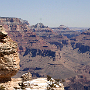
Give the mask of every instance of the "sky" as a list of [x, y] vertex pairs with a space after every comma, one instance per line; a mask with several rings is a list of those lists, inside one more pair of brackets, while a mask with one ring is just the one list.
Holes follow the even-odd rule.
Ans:
[[0, 0], [0, 17], [13, 17], [20, 18], [24, 20], [27, 20], [30, 24], [31, 25], [35, 25], [36, 23], [40, 23], [40, 22], [44, 24], [46, 26], [53, 27], [57, 27], [61, 25], [64, 25], [70, 27], [90, 27], [90, 0]]

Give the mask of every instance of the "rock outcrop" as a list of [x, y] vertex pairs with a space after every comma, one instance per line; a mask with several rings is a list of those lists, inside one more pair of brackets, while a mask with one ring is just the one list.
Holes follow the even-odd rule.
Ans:
[[48, 28], [48, 26], [44, 26], [43, 23], [37, 23], [36, 25], [32, 25], [31, 28], [35, 29], [34, 28], [40, 29], [38, 28]]
[[80, 53], [84, 53], [88, 51], [90, 52], [90, 29], [86, 30], [88, 31], [82, 32], [79, 36], [69, 39], [71, 40], [71, 44], [73, 48], [74, 49], [78, 48], [78, 50]]
[[[36, 78], [38, 79], [34, 79], [30, 81], [23, 82], [24, 85], [26, 90], [64, 90], [64, 85], [63, 84], [59, 82], [57, 85], [55, 81], [52, 77], [53, 82], [51, 81], [47, 81], [47, 78]], [[50, 88], [49, 86], [50, 84]]]
[[65, 80], [67, 84], [66, 83], [65, 90], [90, 90], [90, 79], [88, 78], [84, 75], [80, 74], [81, 75], [77, 75], [73, 77], [69, 78], [68, 78]]
[[[51, 78], [51, 76], [47, 75], [47, 78], [37, 78], [37, 79], [30, 79], [32, 77], [31, 73], [29, 72], [22, 75], [22, 77], [23, 79], [26, 79], [25, 81], [23, 81], [22, 83], [19, 83], [20, 86], [21, 86], [21, 88], [25, 89], [25, 90], [34, 90], [35, 89], [35, 90], [64, 90], [64, 85], [63, 85], [63, 82], [65, 82], [65, 80], [64, 79], [60, 80], [60, 79], [53, 79], [53, 78]], [[27, 79], [26, 79], [27, 78]]]
[[32, 80], [32, 75], [29, 71], [28, 73], [23, 74], [21, 77], [23, 81], [28, 81]]
[[0, 27], [0, 82], [3, 82], [11, 79], [12, 76], [16, 75], [16, 74], [20, 68], [19, 65], [20, 60], [18, 56], [17, 47], [17, 43], [12, 40], [7, 34], [1, 24]]
[[77, 36], [81, 33], [77, 31], [75, 31], [63, 25], [58, 26], [60, 27], [56, 27], [52, 28], [54, 32], [59, 33], [57, 34], [67, 36], [67, 38], [69, 38]]

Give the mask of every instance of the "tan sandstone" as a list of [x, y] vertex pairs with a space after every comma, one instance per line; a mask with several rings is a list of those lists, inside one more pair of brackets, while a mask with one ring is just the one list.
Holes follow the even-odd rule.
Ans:
[[0, 82], [4, 82], [12, 79], [10, 78], [15, 75], [16, 75], [16, 74], [20, 68], [19, 65], [20, 60], [19, 57], [17, 50], [17, 43], [12, 40], [7, 34], [2, 26], [0, 24]]

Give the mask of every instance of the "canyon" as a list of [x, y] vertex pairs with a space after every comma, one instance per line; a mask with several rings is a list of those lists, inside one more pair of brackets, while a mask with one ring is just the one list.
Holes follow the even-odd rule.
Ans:
[[[11, 39], [8, 35], [8, 34], [2, 26], [1, 24], [0, 27], [0, 90], [24, 90], [22, 89], [27, 90], [35, 90], [33, 89], [39, 90], [37, 89], [42, 90], [52, 89], [55, 90], [64, 90], [64, 87], [61, 80], [60, 82], [55, 80], [49, 76], [46, 78], [40, 78], [34, 79], [32, 78], [32, 74], [29, 72], [22, 75], [21, 78], [12, 78], [19, 70], [20, 69], [19, 64], [20, 61], [18, 51], [17, 53], [18, 49], [17, 51], [18, 46], [16, 42]], [[49, 53], [48, 54], [49, 56]]]
[[[89, 88], [90, 68], [90, 29], [80, 33], [81, 32], [76, 32], [69, 29], [69, 28], [62, 25], [59, 26], [59, 28], [50, 28], [47, 26], [45, 26], [41, 23], [37, 23], [36, 25], [30, 26], [30, 24], [25, 20], [23, 20], [19, 18], [4, 17], [0, 17], [0, 23], [5, 29], [5, 30], [12, 39], [17, 42], [18, 46], [18, 50], [20, 59], [20, 69], [16, 75], [16, 76], [13, 77], [19, 77], [23, 74], [29, 71], [31, 72], [33, 78], [40, 77], [46, 77], [46, 75], [49, 75], [53, 77], [54, 78], [61, 78], [66, 79], [67, 84], [66, 82], [65, 84], [66, 90], [76, 87], [76, 89], [75, 90], [82, 87], [82, 90], [89, 90], [84, 88]], [[80, 83], [81, 87], [79, 87], [78, 88], [77, 83]], [[79, 76], [81, 75], [81, 77], [80, 78], [76, 78], [79, 77]], [[72, 79], [74, 79], [73, 81], [72, 83]], [[82, 79], [83, 81], [83, 85], [82, 83]], [[69, 34], [70, 31], [70, 36]], [[73, 88], [72, 90], [74, 90]], [[83, 76], [85, 77], [82, 77]], [[88, 79], [85, 79], [86, 78]], [[85, 84], [86, 83], [88, 84]]]

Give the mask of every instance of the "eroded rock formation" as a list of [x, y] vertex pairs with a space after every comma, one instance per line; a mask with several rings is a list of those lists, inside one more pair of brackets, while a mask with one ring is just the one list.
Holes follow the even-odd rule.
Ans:
[[19, 65], [20, 60], [18, 56], [17, 47], [17, 43], [12, 40], [7, 34], [4, 30], [4, 29], [1, 24], [0, 29], [0, 81], [3, 81], [10, 80], [12, 76], [16, 75], [16, 74], [20, 68]]

